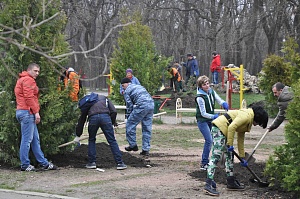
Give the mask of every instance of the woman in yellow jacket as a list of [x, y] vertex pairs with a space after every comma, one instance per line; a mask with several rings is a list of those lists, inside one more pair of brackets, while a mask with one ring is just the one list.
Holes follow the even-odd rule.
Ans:
[[65, 79], [64, 77], [64, 82], [65, 88], [71, 87], [70, 90], [69, 95], [72, 101], [73, 101], [77, 102], [78, 100], [79, 86], [79, 81], [80, 77], [79, 76], [75, 71], [74, 69], [70, 67], [70, 68], [67, 69]]
[[244, 146], [244, 142], [245, 132], [250, 132], [252, 125], [258, 125], [264, 128], [268, 127], [267, 126], [268, 120], [268, 114], [262, 107], [258, 106], [254, 106], [247, 109], [234, 110], [230, 110], [225, 114], [212, 121], [213, 126], [211, 132], [213, 139], [213, 147], [212, 154], [207, 170], [207, 175], [206, 184], [204, 190], [206, 194], [214, 196], [219, 196], [219, 192], [216, 191], [216, 184], [213, 179], [214, 179], [215, 168], [220, 159], [223, 151], [226, 156], [226, 162], [225, 162], [227, 178], [227, 189], [232, 190], [244, 190], [244, 185], [236, 180], [233, 174], [233, 152], [234, 148], [233, 145], [235, 133], [237, 134], [237, 142], [239, 155], [242, 159], [241, 166], [247, 166], [248, 162], [244, 159], [245, 155]]

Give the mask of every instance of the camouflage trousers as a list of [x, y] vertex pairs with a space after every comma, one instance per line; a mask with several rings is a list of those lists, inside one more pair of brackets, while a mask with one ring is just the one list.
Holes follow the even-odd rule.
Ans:
[[207, 170], [207, 178], [212, 179], [213, 181], [214, 178], [215, 170], [217, 166], [217, 164], [220, 160], [223, 152], [225, 153], [226, 160], [225, 162], [226, 172], [227, 176], [233, 176], [233, 153], [227, 151], [226, 143], [227, 141], [226, 137], [225, 137], [218, 127], [214, 126], [213, 125], [211, 132], [213, 139], [212, 155], [210, 159]]

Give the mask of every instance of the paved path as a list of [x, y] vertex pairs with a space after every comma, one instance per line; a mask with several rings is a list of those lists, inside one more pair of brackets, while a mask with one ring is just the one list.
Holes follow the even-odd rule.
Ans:
[[59, 199], [79, 199], [77, 198], [64, 196], [52, 194], [42, 193], [37, 192], [21, 191], [17, 191], [4, 189], [0, 189], [0, 199], [22, 199], [26, 198], [31, 199], [54, 199], [52, 198]]

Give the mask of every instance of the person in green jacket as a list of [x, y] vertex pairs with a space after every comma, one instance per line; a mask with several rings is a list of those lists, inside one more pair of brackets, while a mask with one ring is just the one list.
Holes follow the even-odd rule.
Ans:
[[220, 159], [223, 151], [226, 157], [225, 167], [226, 165], [227, 183], [227, 190], [243, 190], [245, 186], [236, 179], [233, 174], [233, 152], [234, 148], [233, 143], [235, 134], [237, 134], [237, 142], [239, 155], [242, 159], [241, 165], [246, 167], [248, 164], [245, 158], [244, 144], [245, 132], [250, 132], [252, 125], [256, 126], [257, 124], [263, 128], [267, 128], [268, 119], [268, 115], [266, 111], [260, 106], [252, 106], [251, 108], [236, 110], [230, 110], [225, 114], [220, 116], [212, 121], [213, 126], [211, 131], [213, 138], [213, 145], [212, 154], [207, 170], [207, 175], [206, 184], [204, 190], [206, 194], [214, 196], [219, 196], [219, 193], [216, 189], [216, 184], [214, 181], [215, 168]]

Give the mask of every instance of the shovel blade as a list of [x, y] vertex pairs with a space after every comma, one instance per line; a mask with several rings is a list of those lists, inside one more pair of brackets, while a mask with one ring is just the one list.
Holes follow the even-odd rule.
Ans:
[[254, 158], [252, 154], [252, 156], [249, 155], [249, 153], [245, 152], [245, 161], [246, 159], [249, 164], [250, 162], [250, 164], [255, 162], [256, 160], [255, 156]]

